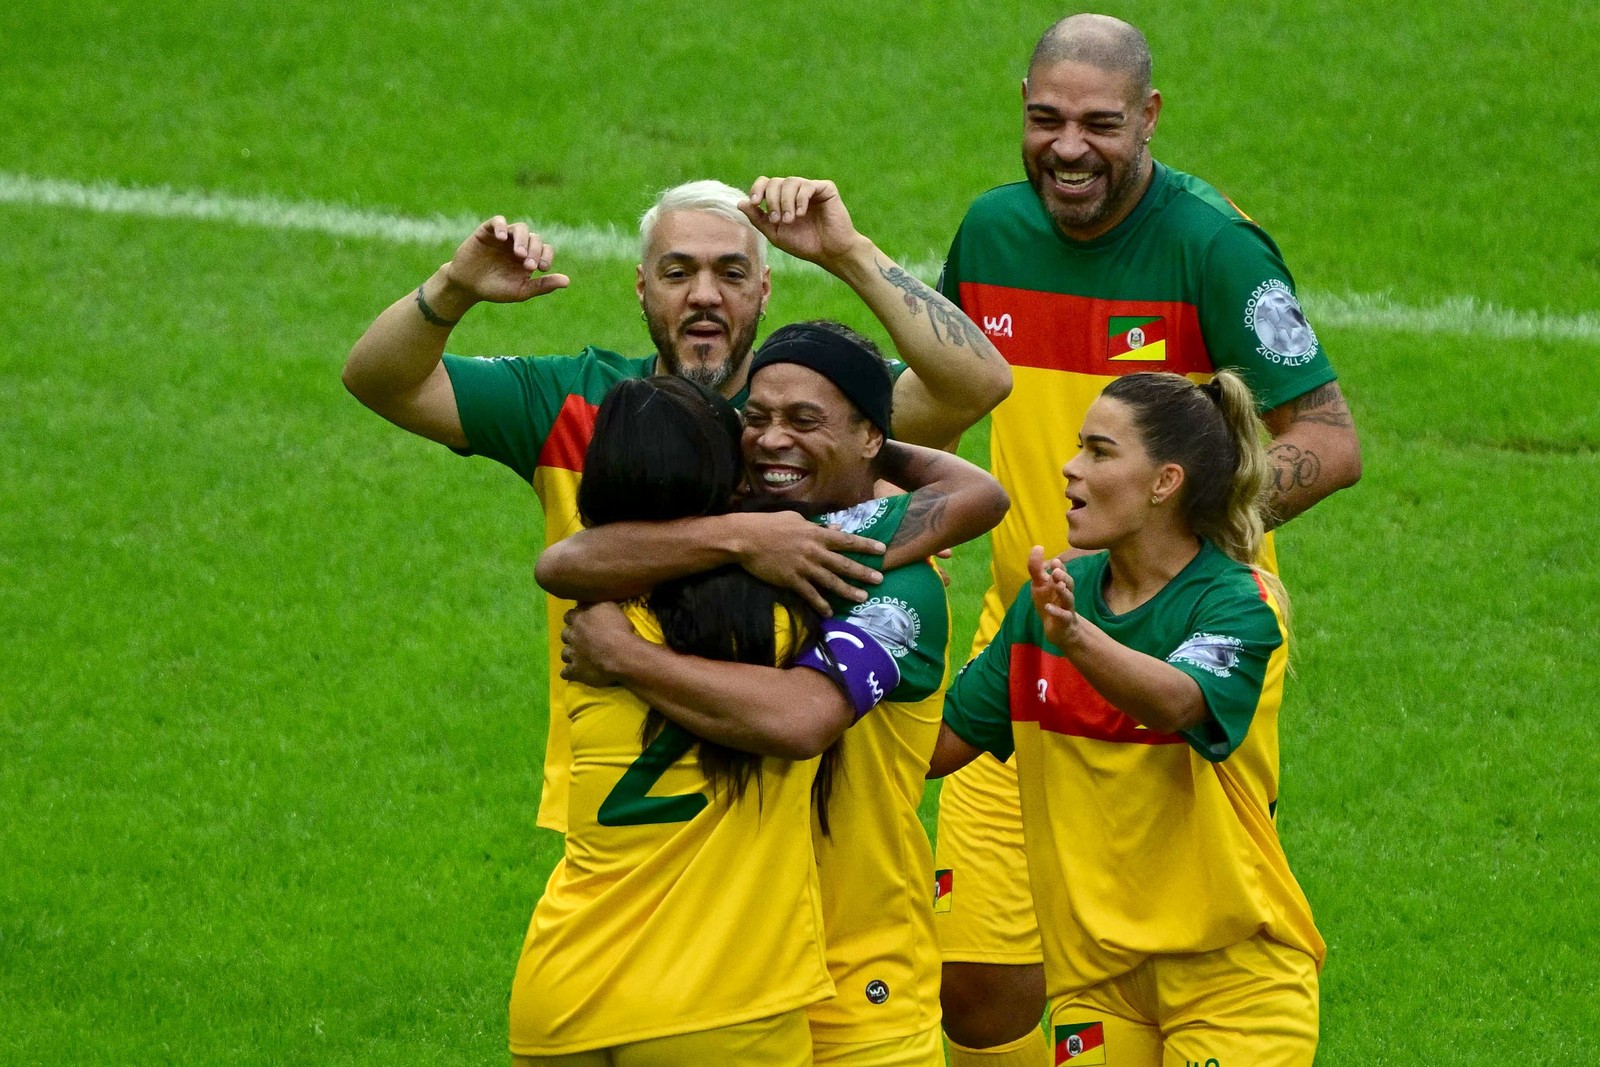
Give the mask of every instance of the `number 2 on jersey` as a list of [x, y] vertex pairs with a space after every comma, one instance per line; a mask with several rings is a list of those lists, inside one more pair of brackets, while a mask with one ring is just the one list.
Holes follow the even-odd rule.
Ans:
[[700, 792], [656, 797], [647, 795], [671, 765], [687, 753], [696, 743], [696, 736], [669, 722], [623, 774], [599, 807], [597, 815], [600, 826], [614, 827], [686, 822], [703, 810], [709, 802], [707, 796]]

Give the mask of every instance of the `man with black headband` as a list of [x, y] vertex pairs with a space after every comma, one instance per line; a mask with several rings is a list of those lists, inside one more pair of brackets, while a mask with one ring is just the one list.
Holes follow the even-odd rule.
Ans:
[[[572, 279], [553, 270], [555, 249], [525, 224], [494, 217], [468, 236], [448, 263], [378, 316], [353, 348], [343, 371], [344, 384], [363, 404], [403, 428], [466, 454], [488, 457], [510, 468], [533, 487], [544, 509], [547, 546], [579, 528], [575, 498], [594, 415], [608, 388], [621, 379], [661, 373], [691, 378], [742, 406], [754, 338], [771, 291], [766, 244], [818, 264], [852, 287], [886, 330], [908, 368], [894, 382], [904, 439], [943, 447], [1007, 394], [1011, 373], [990, 342], [951, 303], [897, 265], [858, 230], [832, 181], [761, 177], [745, 193], [717, 181], [697, 181], [667, 189], [640, 220], [641, 246], [635, 289], [654, 350], [636, 358], [590, 346], [573, 356], [461, 357], [443, 352], [453, 327], [480, 302], [523, 303], [546, 297], [557, 300]], [[714, 543], [696, 529], [697, 547], [721, 562], [737, 562], [765, 580], [794, 589], [825, 610], [824, 593], [861, 595], [849, 582], [870, 583], [876, 577], [841, 552], [865, 547], [850, 536], [783, 515], [743, 515]], [[564, 830], [567, 760], [565, 700], [551, 643], [548, 744], [538, 825]], [[551, 600], [546, 612], [552, 638], [568, 604]]]
[[[752, 360], [743, 447], [754, 493], [820, 512], [816, 521], [882, 541], [884, 578], [864, 603], [840, 603], [824, 639], [852, 685], [853, 706], [826, 699], [831, 680], [814, 670], [752, 667], [681, 656], [637, 638], [616, 605], [602, 604], [573, 613], [564, 636], [564, 676], [593, 685], [622, 684], [688, 730], [725, 745], [787, 758], [813, 757], [843, 735], [827, 831], [814, 834], [829, 964], [837, 995], [809, 1009], [816, 1064], [943, 1065], [938, 999], [939, 964], [933, 938], [934, 873], [929, 842], [917, 814], [942, 709], [949, 639], [949, 614], [942, 580], [924, 555], [896, 567], [910, 542], [916, 554], [941, 545], [928, 541], [929, 513], [950, 502], [925, 491], [874, 498], [879, 479], [896, 480], [917, 464], [974, 469], [955, 457], [903, 445], [890, 438], [893, 385], [872, 344], [838, 324], [812, 321], [776, 330]], [[656, 571], [688, 560], [665, 560], [647, 541], [624, 544], [605, 526], [582, 532], [545, 553], [537, 575], [561, 594], [588, 601], [615, 594], [616, 571], [647, 567]], [[970, 538], [1000, 520], [1005, 497], [989, 482], [990, 510], [955, 536]], [[798, 711], [821, 704], [837, 709], [812, 716]], [[584, 574], [592, 584], [566, 584]]]

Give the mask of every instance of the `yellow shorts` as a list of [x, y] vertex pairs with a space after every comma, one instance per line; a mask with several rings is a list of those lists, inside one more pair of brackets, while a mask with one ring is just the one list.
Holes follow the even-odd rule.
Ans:
[[1001, 964], [1039, 964], [1042, 960], [1042, 947], [1034, 909], [1023, 838], [1017, 775], [1013, 761], [1002, 763], [987, 753], [944, 781], [939, 802], [935, 864], [942, 884], [948, 870], [948, 892], [941, 891], [935, 905], [935, 929], [943, 961]]
[[1316, 961], [1304, 952], [1259, 936], [1239, 944], [1207, 953], [1151, 957], [1129, 973], [1090, 989], [1051, 999], [1048, 1033], [1056, 1067], [1311, 1067], [1319, 1036], [1319, 988]]
[[511, 1055], [513, 1067], [680, 1067], [687, 1064], [738, 1064], [753, 1067], [810, 1067], [812, 1060], [810, 1031], [804, 1008], [763, 1019], [714, 1029], [635, 1042], [609, 1048], [552, 1056]]
[[936, 1025], [928, 1030], [902, 1038], [856, 1043], [817, 1043], [813, 1045], [814, 1064], [832, 1067], [945, 1067], [945, 1058], [940, 1027]]

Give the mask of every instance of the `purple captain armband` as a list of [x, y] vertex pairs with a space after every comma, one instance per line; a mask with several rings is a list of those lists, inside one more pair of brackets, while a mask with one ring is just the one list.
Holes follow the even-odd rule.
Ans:
[[842, 680], [849, 694], [857, 721], [899, 684], [900, 671], [892, 654], [870, 634], [859, 626], [843, 620], [828, 619], [823, 621], [818, 642], [795, 661], [795, 665], [813, 669]]

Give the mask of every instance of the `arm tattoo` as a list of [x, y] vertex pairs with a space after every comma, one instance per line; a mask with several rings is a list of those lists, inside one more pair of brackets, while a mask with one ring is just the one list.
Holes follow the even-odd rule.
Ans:
[[1269, 505], [1270, 510], [1282, 518], [1289, 517], [1283, 515], [1282, 502], [1292, 491], [1309, 487], [1318, 481], [1321, 475], [1321, 461], [1316, 453], [1289, 443], [1279, 443], [1268, 449], [1268, 457], [1273, 469]]
[[935, 532], [942, 528], [944, 516], [949, 500], [945, 494], [932, 492], [926, 488], [913, 492], [905, 513], [890, 543], [904, 543], [928, 531]]
[[1291, 423], [1315, 423], [1340, 428], [1351, 429], [1354, 425], [1350, 411], [1336, 383], [1329, 382], [1291, 401]]
[[901, 268], [893, 265], [889, 267], [878, 266], [879, 273], [884, 279], [904, 292], [905, 303], [913, 315], [918, 313], [923, 303], [927, 304], [930, 325], [936, 338], [943, 343], [961, 345], [971, 348], [982, 358], [988, 358], [983, 336], [974, 323], [947, 299]]

